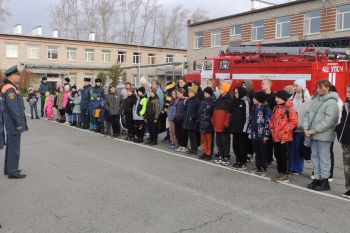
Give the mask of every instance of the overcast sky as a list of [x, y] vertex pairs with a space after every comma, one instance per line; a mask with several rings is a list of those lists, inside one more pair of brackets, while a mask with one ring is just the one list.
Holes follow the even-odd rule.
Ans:
[[[30, 34], [32, 28], [40, 25], [43, 26], [43, 35], [50, 35], [52, 30], [50, 26], [50, 16], [49, 9], [50, 5], [57, 3], [60, 0], [9, 0], [8, 6], [12, 15], [2, 24], [2, 32], [8, 33], [12, 33], [12, 27], [17, 24], [22, 24], [23, 34]], [[195, 10], [198, 6], [207, 10], [210, 18], [215, 18], [250, 10], [250, 6], [251, 0], [222, 0], [218, 1], [210, 0], [160, 0], [165, 7], [170, 8], [178, 4], [182, 4], [191, 11]], [[270, 2], [279, 3], [289, 1], [287, 0], [270, 0]]]

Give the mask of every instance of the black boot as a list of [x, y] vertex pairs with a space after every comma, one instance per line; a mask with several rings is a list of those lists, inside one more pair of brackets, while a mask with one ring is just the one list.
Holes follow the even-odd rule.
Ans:
[[314, 179], [312, 183], [311, 183], [306, 187], [309, 189], [315, 189], [315, 187], [319, 184], [320, 180]]
[[322, 179], [318, 184], [314, 189], [316, 191], [326, 191], [330, 190], [330, 187], [328, 179]]

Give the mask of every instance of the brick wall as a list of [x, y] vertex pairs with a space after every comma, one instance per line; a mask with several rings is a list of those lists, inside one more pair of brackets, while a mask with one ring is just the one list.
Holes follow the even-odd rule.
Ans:
[[241, 33], [242, 42], [250, 42], [251, 40], [251, 33], [252, 23], [246, 23], [248, 24], [243, 24], [241, 27], [241, 32], [242, 34]]
[[291, 36], [302, 36], [304, 32], [304, 14], [296, 14], [291, 16]]
[[206, 48], [211, 47], [211, 31], [206, 31], [202, 34], [204, 34], [203, 37], [203, 47]]
[[222, 29], [221, 34], [221, 45], [228, 45], [230, 41], [230, 27], [226, 27]]
[[264, 21], [264, 39], [274, 39], [275, 37], [276, 23], [276, 19], [269, 19]]
[[321, 14], [321, 32], [323, 32], [334, 31], [336, 26], [336, 9], [335, 7], [333, 8], [324, 9]]

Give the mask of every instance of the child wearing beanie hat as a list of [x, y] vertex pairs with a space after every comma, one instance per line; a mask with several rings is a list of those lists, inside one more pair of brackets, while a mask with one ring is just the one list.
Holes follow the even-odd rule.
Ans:
[[248, 130], [249, 138], [252, 139], [253, 149], [255, 153], [256, 157], [256, 174], [262, 176], [266, 176], [267, 168], [268, 151], [268, 147], [267, 143], [270, 137], [269, 125], [271, 114], [271, 110], [269, 106], [266, 102], [267, 96], [265, 92], [256, 92], [253, 96], [253, 101], [254, 105], [251, 112], [251, 116], [249, 122], [249, 126]]
[[216, 164], [220, 164], [227, 167], [230, 163], [230, 133], [231, 115], [231, 111], [232, 97], [229, 93], [231, 86], [229, 83], [223, 83], [220, 87], [220, 92], [221, 94], [218, 100], [216, 101], [212, 121], [215, 133], [216, 133], [216, 143], [218, 150], [218, 154], [215, 156], [217, 157], [215, 161]]
[[144, 87], [140, 87], [137, 92], [138, 98], [136, 104], [134, 105], [133, 112], [133, 118], [135, 129], [135, 136], [134, 142], [139, 143], [143, 142], [144, 132], [144, 116], [146, 112], [147, 104], [147, 98], [145, 95], [145, 89]]
[[214, 95], [213, 94], [213, 89], [209, 87], [207, 87], [202, 91], [208, 94], [210, 96]]
[[149, 140], [146, 141], [146, 144], [155, 145], [157, 145], [158, 133], [158, 126], [159, 122], [158, 121], [160, 113], [160, 103], [159, 99], [157, 95], [157, 89], [155, 88], [151, 88], [150, 95], [147, 104], [145, 116], [145, 119], [148, 126], [150, 137], [149, 135]]
[[298, 123], [298, 116], [293, 106], [292, 102], [289, 98], [290, 96], [288, 92], [284, 90], [281, 90], [276, 93], [276, 102], [277, 104], [273, 111], [270, 122], [270, 129], [272, 137], [274, 144], [274, 154], [277, 161], [277, 165], [278, 175], [270, 180], [283, 183], [289, 182], [288, 173], [289, 175], [290, 165], [289, 159], [290, 155], [290, 144], [293, 140], [293, 130], [297, 127]]

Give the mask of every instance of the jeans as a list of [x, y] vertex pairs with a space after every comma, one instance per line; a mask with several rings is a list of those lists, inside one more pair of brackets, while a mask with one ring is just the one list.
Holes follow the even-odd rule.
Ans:
[[312, 150], [311, 156], [312, 166], [313, 164], [314, 175], [315, 179], [319, 180], [322, 179], [328, 179], [330, 175], [331, 161], [330, 156], [330, 152], [331, 142], [327, 142], [315, 140], [312, 140], [311, 145], [311, 152]]
[[[37, 104], [33, 104], [35, 105], [30, 105], [30, 110], [32, 119], [34, 117], [38, 118], [39, 117], [38, 114], [37, 108]], [[35, 112], [35, 117], [34, 115]]]

